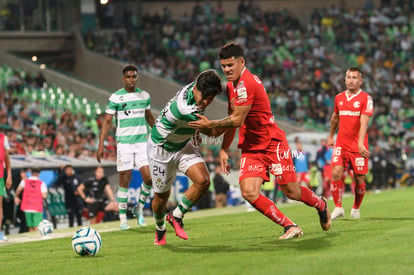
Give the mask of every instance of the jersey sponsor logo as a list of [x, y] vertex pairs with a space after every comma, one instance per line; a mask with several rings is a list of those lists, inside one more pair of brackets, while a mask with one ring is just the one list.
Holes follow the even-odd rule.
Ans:
[[360, 111], [353, 111], [341, 110], [343, 111], [339, 111], [339, 115], [342, 116], [360, 116]]
[[360, 106], [360, 102], [359, 101], [355, 101], [353, 104], [354, 109], [355, 108], [359, 108]]
[[126, 116], [129, 116], [131, 114], [135, 114], [133, 115], [143, 113], [146, 111], [142, 109], [139, 110], [125, 110], [124, 112]]
[[238, 98], [237, 99], [238, 101], [243, 99], [247, 99], [247, 89], [244, 87], [240, 87], [242, 88], [238, 88], [237, 91]]
[[248, 172], [263, 172], [264, 169], [262, 165], [249, 165], [248, 170]]
[[279, 163], [275, 164], [272, 164], [270, 168], [270, 172], [274, 175], [276, 176], [278, 175], [282, 175], [283, 173], [283, 169], [281, 164]]
[[286, 150], [282, 150], [278, 147], [280, 147], [280, 143], [279, 143], [276, 150], [278, 160], [281, 161], [281, 159], [290, 159], [291, 156], [290, 149]]
[[355, 162], [356, 166], [360, 167], [364, 167], [365, 165], [365, 163], [364, 158], [360, 157], [356, 157], [358, 158], [355, 158]]

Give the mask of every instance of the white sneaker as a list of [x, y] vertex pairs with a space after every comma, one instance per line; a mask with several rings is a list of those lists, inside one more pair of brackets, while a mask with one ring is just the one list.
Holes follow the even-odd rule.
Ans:
[[351, 210], [350, 217], [353, 219], [360, 219], [360, 211], [361, 210], [352, 208]]
[[341, 207], [335, 207], [331, 215], [332, 220], [336, 220], [335, 219], [340, 217], [344, 217], [345, 213], [343, 208]]
[[7, 241], [8, 240], [6, 236], [4, 235], [3, 231], [0, 231], [0, 242]]

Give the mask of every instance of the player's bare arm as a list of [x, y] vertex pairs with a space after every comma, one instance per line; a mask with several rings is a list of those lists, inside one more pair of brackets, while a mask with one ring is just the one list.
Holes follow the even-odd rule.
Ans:
[[155, 123], [155, 119], [151, 111], [152, 110], [145, 110], [145, 118], [147, 122], [151, 128], [153, 127]]
[[229, 129], [225, 132], [223, 140], [221, 149], [219, 153], [219, 156], [221, 168], [222, 172], [227, 175], [230, 173], [230, 166], [228, 163], [228, 151], [233, 140], [236, 132], [236, 128], [232, 128], [230, 129]]
[[370, 116], [366, 115], [361, 115], [360, 120], [360, 125], [358, 143], [358, 149], [361, 156], [365, 158], [369, 158], [370, 154], [370, 153], [367, 148], [365, 148], [364, 144], [364, 140], [366, 135]]
[[112, 190], [110, 185], [108, 183], [105, 187], [105, 188], [104, 192], [107, 197], [111, 202], [115, 202], [115, 198]]
[[4, 160], [6, 167], [7, 174], [6, 183], [6, 188], [9, 189], [12, 185], [12, 175], [11, 164], [9, 154], [7, 150], [5, 150], [5, 155]]
[[333, 147], [334, 145], [334, 136], [339, 124], [339, 115], [336, 113], [334, 111], [331, 117], [330, 124], [330, 128], [329, 135], [327, 141], [328, 146]]
[[84, 183], [82, 183], [78, 186], [77, 191], [78, 193], [81, 198], [87, 203], [94, 203], [94, 199], [86, 196], [85, 192], [84, 194], [84, 190], [85, 188]]
[[210, 120], [206, 117], [198, 114], [196, 115], [200, 118], [198, 121], [188, 122], [191, 127], [202, 129], [203, 128], [237, 128], [242, 126], [245, 120], [245, 119], [251, 108], [251, 105], [244, 106], [235, 106], [232, 114], [222, 119], [218, 120]]
[[101, 130], [99, 138], [99, 143], [96, 155], [97, 160], [100, 164], [102, 157], [103, 159], [104, 151], [104, 140], [105, 140], [108, 133], [111, 128], [112, 121], [113, 115], [109, 114], [105, 114], [105, 117], [101, 127]]
[[23, 188], [19, 185], [16, 190], [15, 194], [14, 199], [16, 205], [20, 205], [21, 201], [20, 197], [19, 197], [21, 192], [23, 191]]

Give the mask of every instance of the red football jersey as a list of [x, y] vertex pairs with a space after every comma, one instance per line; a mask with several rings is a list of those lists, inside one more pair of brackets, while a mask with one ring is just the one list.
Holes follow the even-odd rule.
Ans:
[[[343, 148], [351, 152], [358, 152], [358, 142], [360, 126], [360, 119], [361, 115], [365, 115], [372, 116], [373, 112], [373, 101], [370, 95], [361, 90], [354, 95], [350, 96], [345, 91], [336, 95], [335, 99], [334, 112], [339, 115], [339, 129], [335, 146]], [[364, 142], [365, 147], [368, 148], [368, 135], [366, 134]]]
[[244, 123], [239, 129], [239, 142], [238, 147], [244, 151], [249, 150], [263, 150], [274, 151], [275, 147], [271, 141], [281, 141], [285, 139], [285, 135], [284, 131], [280, 129], [274, 121], [274, 117], [271, 111], [270, 103], [264, 87], [260, 79], [245, 68], [244, 68], [238, 83], [236, 87], [233, 86], [233, 82], [229, 81], [226, 89], [229, 102], [229, 111], [232, 110], [234, 106], [242, 106], [251, 105], [251, 108], [246, 118]]

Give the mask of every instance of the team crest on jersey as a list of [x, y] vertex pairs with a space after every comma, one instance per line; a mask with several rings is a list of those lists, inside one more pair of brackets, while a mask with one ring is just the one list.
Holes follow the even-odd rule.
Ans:
[[340, 101], [339, 104], [339, 106], [342, 106], [343, 105], [343, 101]]
[[156, 186], [159, 188], [161, 188], [163, 185], [161, 178], [157, 178], [156, 182]]
[[354, 102], [353, 107], [355, 108], [359, 108], [360, 107], [360, 103], [361, 102], [358, 101]]

